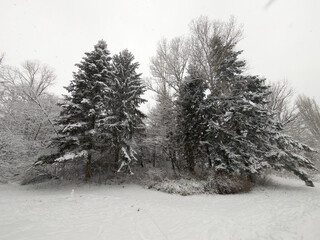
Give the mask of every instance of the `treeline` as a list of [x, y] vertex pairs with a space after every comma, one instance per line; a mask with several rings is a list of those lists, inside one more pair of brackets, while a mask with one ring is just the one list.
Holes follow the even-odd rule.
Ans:
[[[303, 169], [315, 170], [312, 149], [304, 143], [313, 144], [320, 139], [320, 112], [316, 102], [306, 97], [299, 97], [296, 104], [291, 106], [292, 92], [285, 82], [280, 82], [269, 87], [263, 78], [246, 74], [246, 62], [241, 57], [242, 51], [236, 48], [242, 37], [242, 32], [233, 19], [227, 22], [211, 21], [204, 16], [191, 22], [189, 36], [160, 41], [155, 55], [151, 61], [150, 67], [153, 78], [143, 82], [138, 71], [138, 64], [127, 49], [112, 57], [103, 39], [94, 46], [94, 50], [85, 54], [67, 89], [68, 93], [56, 106], [58, 100], [46, 91], [55, 78], [53, 71], [38, 63], [28, 62], [19, 70], [1, 64], [1, 110], [0, 114], [2, 139], [1, 161], [6, 162], [26, 156], [32, 160], [36, 155], [40, 156], [33, 167], [51, 171], [68, 166], [68, 173], [76, 173], [88, 180], [95, 174], [124, 171], [133, 174], [131, 167], [134, 162], [143, 167], [149, 162], [155, 167], [181, 172], [188, 172], [192, 175], [209, 173], [230, 178], [237, 176], [252, 181], [269, 169], [278, 170], [286, 170], [295, 174], [309, 186], [313, 186], [311, 179]], [[145, 101], [142, 96], [147, 89], [156, 92], [157, 104], [146, 117], [138, 107]], [[23, 151], [28, 141], [32, 147]]]

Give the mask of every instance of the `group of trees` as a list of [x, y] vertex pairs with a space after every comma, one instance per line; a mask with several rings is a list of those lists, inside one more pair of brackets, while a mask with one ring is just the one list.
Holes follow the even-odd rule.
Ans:
[[[280, 82], [269, 87], [263, 78], [246, 74], [246, 61], [240, 58], [242, 51], [237, 50], [237, 45], [242, 37], [242, 32], [233, 19], [227, 22], [211, 21], [205, 17], [201, 17], [190, 23], [190, 34], [187, 38], [177, 37], [170, 41], [164, 39], [159, 42], [156, 54], [151, 60], [150, 68], [153, 78], [143, 84], [141, 76], [137, 71], [139, 64], [134, 61], [134, 57], [127, 49], [111, 57], [106, 43], [102, 40], [95, 45], [93, 51], [86, 53], [67, 88], [68, 93], [57, 105], [58, 99], [47, 93], [47, 89], [53, 82], [56, 77], [50, 68], [37, 62], [26, 61], [19, 70], [5, 65], [1, 59], [1, 99], [0, 107], [1, 135], [0, 139], [1, 153], [5, 158], [26, 148], [26, 142], [46, 145], [50, 142], [50, 154], [43, 155], [36, 161], [35, 166], [41, 166], [49, 164], [69, 164], [83, 166], [87, 181], [97, 170], [107, 169], [120, 172], [125, 166], [131, 174], [130, 164], [137, 160], [137, 155], [153, 163], [153, 167], [159, 165], [179, 171], [209, 171], [226, 176], [241, 176], [251, 180], [262, 173], [267, 169], [286, 170], [297, 175], [309, 186], [314, 186], [308, 175], [302, 168], [315, 170], [310, 153], [314, 151], [303, 143], [314, 143], [320, 140], [320, 111], [316, 102], [306, 97], [299, 97], [295, 104], [291, 106], [292, 93], [286, 82]], [[155, 92], [157, 97], [157, 104], [150, 112], [147, 118], [138, 108], [145, 101], [142, 96], [147, 88]], [[34, 156], [40, 153], [38, 145], [30, 144], [34, 150], [27, 149]]]
[[[311, 148], [295, 140], [284, 133], [284, 127], [294, 121], [293, 110], [289, 109], [289, 104], [274, 99], [272, 107], [272, 97], [279, 98], [286, 100], [286, 96], [281, 96], [281, 89], [272, 93], [271, 88], [267, 86], [264, 79], [246, 74], [246, 62], [239, 58], [242, 51], [236, 50], [237, 43], [241, 40], [242, 33], [233, 19], [226, 23], [215, 21], [211, 21], [204, 16], [191, 23], [190, 27], [191, 33], [189, 38], [176, 38], [170, 41], [163, 40], [159, 43], [157, 53], [151, 62], [151, 71], [156, 81], [149, 82], [149, 88], [157, 93], [158, 103], [155, 109], [151, 112], [148, 130], [148, 142], [154, 141], [149, 150], [158, 154], [158, 158], [170, 160], [173, 166], [179, 169], [189, 169], [192, 173], [197, 166], [203, 169], [213, 169], [217, 173], [231, 175], [240, 175], [251, 178], [260, 174], [266, 169], [285, 170], [292, 172], [301, 178], [309, 186], [313, 185], [309, 177], [301, 168], [315, 169], [313, 163], [303, 152], [312, 152]], [[160, 133], [157, 138], [153, 137], [156, 133]]]
[[60, 104], [61, 108], [60, 116], [57, 120], [58, 132], [59, 136], [53, 139], [52, 146], [57, 147], [57, 152], [49, 156], [42, 156], [36, 164], [51, 163], [57, 163], [72, 161], [76, 164], [86, 161], [86, 177], [87, 181], [91, 177], [93, 168], [98, 166], [100, 169], [108, 164], [112, 163], [118, 167], [118, 172], [126, 165], [131, 174], [130, 163], [136, 160], [134, 146], [135, 137], [144, 129], [142, 120], [145, 116], [138, 108], [140, 104], [145, 101], [141, 97], [145, 90], [140, 77], [141, 74], [137, 74], [138, 63], [134, 62], [134, 57], [127, 49], [111, 57], [106, 43], [102, 40], [94, 46], [94, 50], [84, 54], [86, 55], [80, 63], [76, 64], [78, 71], [74, 73], [74, 77], [67, 89], [68, 93]]

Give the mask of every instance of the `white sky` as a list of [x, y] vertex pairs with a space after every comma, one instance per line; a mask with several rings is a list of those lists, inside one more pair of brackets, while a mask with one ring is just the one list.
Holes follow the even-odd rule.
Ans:
[[76, 70], [74, 64], [79, 63], [85, 52], [93, 50], [93, 46], [101, 39], [105, 39], [112, 54], [117, 53], [121, 50], [127, 48], [135, 55], [136, 59], [141, 64], [140, 71], [145, 76], [149, 76], [149, 59], [155, 54], [157, 43], [163, 37], [170, 39], [174, 37], [188, 34], [188, 26], [191, 20], [205, 14], [211, 19], [217, 19], [227, 21], [231, 15], [235, 16], [239, 24], [243, 25], [244, 31], [244, 38], [238, 48], [244, 50], [243, 57], [248, 61], [250, 73], [266, 77], [270, 82], [286, 78], [295, 89], [297, 93], [302, 93], [320, 100], [319, 88], [320, 84], [320, 0], [314, 0], [171, 0], [56, 0], [0, 0], [0, 53], [5, 51], [7, 64], [18, 65], [28, 59], [36, 59], [53, 67], [58, 77], [56, 85], [53, 90], [56, 94], [65, 93], [62, 86], [67, 86], [72, 78], [72, 72]]

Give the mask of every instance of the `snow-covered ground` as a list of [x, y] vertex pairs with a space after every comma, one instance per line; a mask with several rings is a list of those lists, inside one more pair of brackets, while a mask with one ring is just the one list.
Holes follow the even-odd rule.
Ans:
[[91, 185], [71, 186], [65, 186], [36, 189], [30, 186], [21, 186], [9, 184], [0, 186], [0, 239], [7, 240], [15, 239], [42, 240], [46, 239], [63, 240], [86, 240], [105, 239], [116, 240], [133, 239], [146, 240], [161, 239], [184, 240], [191, 239], [195, 240], [208, 239], [250, 239], [254, 240], [265, 239], [300, 239], [308, 239], [313, 240], [320, 239], [320, 191], [319, 184], [314, 188], [306, 187], [302, 181], [274, 178], [276, 184], [265, 187], [256, 188], [251, 193], [232, 195], [211, 195], [183, 196], [173, 195], [145, 189], [136, 185], [111, 185], [95, 186]]

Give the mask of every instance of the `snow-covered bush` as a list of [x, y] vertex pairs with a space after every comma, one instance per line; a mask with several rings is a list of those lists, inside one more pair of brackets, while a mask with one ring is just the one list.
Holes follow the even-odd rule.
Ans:
[[246, 179], [239, 176], [235, 176], [218, 174], [207, 174], [207, 176], [198, 176], [187, 174], [178, 175], [174, 174], [169, 174], [170, 178], [165, 176], [169, 175], [164, 172], [158, 171], [148, 171], [148, 174], [145, 175], [148, 176], [148, 181], [143, 182], [149, 189], [153, 189], [164, 192], [182, 195], [184, 196], [188, 195], [199, 194], [231, 194], [244, 192], [248, 192], [252, 189], [253, 185], [251, 182]]
[[238, 176], [222, 175], [221, 174], [214, 176], [210, 177], [206, 180], [204, 188], [206, 192], [210, 193], [225, 194], [231, 194], [244, 192], [248, 192], [252, 189], [253, 185], [251, 182], [244, 178]]
[[169, 177], [168, 171], [165, 171], [161, 169], [153, 168], [154, 169], [149, 169], [145, 174], [145, 179], [146, 179], [151, 182], [160, 182], [164, 180], [164, 179]]
[[53, 179], [57, 178], [57, 177], [51, 174], [49, 170], [45, 171], [43, 170], [45, 169], [33, 168], [29, 168], [23, 175], [20, 182], [21, 185], [26, 185], [31, 184], [40, 183]]
[[34, 157], [38, 155], [39, 151], [43, 148], [41, 141], [33, 140], [35, 141], [29, 140], [31, 141], [26, 140], [23, 135], [19, 135], [13, 132], [9, 131], [0, 131], [0, 182], [19, 181], [27, 169], [32, 165], [34, 161]]
[[180, 178], [182, 179], [175, 179], [177, 180], [169, 179], [165, 179], [164, 181], [156, 183], [151, 186], [148, 187], [160, 191], [169, 193], [178, 194], [184, 196], [196, 194], [201, 194], [205, 193], [205, 182], [203, 181], [198, 181], [194, 179], [186, 179]]

